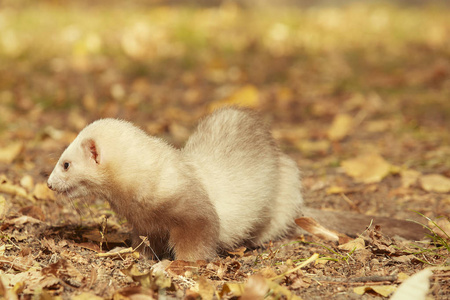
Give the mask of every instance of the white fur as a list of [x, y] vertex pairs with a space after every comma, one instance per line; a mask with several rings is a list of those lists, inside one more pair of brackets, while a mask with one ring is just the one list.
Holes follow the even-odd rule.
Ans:
[[[99, 120], [87, 126], [63, 153], [48, 180], [49, 187], [70, 197], [82, 197], [92, 194], [106, 198], [116, 212], [126, 217], [134, 227], [137, 235], [164, 236], [166, 231], [169, 235], [168, 245], [175, 250], [177, 258], [190, 259], [211, 258], [219, 247], [227, 249], [243, 243], [258, 244], [281, 237], [295, 228], [294, 219], [300, 215], [303, 202], [300, 190], [300, 175], [295, 162], [280, 152], [269, 132], [257, 115], [247, 110], [229, 108], [217, 111], [203, 120], [182, 150], [176, 150], [161, 140], [150, 136], [128, 122], [112, 119]], [[70, 167], [64, 171], [65, 162], [70, 163]], [[185, 241], [186, 235], [192, 237]], [[198, 222], [205, 222], [201, 227]]]

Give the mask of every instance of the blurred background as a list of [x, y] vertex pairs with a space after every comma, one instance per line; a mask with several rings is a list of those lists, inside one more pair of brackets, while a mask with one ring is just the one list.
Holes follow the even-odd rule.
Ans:
[[[201, 117], [218, 107], [231, 104], [248, 106], [261, 111], [284, 150], [297, 160], [304, 171], [304, 183], [310, 193], [335, 184], [347, 184], [339, 168], [343, 160], [369, 152], [376, 152], [392, 164], [425, 174], [431, 172], [450, 177], [450, 96], [450, 10], [446, 1], [255, 1], [99, 1], [29, 1], [7, 0], [0, 3], [0, 147], [11, 156], [3, 158], [0, 171], [16, 181], [26, 173], [34, 174], [37, 181], [45, 181], [61, 151], [87, 123], [99, 118], [114, 117], [131, 120], [153, 135], [161, 136], [177, 146], [182, 146]], [[387, 194], [400, 185], [399, 177], [391, 176], [380, 199], [400, 197]], [[448, 207], [441, 197], [423, 210]], [[327, 198], [324, 193], [311, 195], [312, 199]], [[410, 201], [414, 200], [402, 195], [402, 201]]]

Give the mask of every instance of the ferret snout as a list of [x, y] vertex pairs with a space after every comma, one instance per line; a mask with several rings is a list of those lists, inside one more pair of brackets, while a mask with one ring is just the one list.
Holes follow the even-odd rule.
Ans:
[[54, 190], [54, 189], [49, 181], [47, 181], [47, 185], [49, 189]]

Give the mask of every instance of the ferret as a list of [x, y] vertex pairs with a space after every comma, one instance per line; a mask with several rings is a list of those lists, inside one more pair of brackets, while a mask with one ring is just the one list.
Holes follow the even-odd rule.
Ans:
[[134, 241], [137, 245], [140, 236], [148, 237], [150, 244], [149, 254], [160, 256], [171, 256], [176, 259], [191, 261], [212, 259], [220, 252], [241, 245], [257, 246], [293, 233], [298, 229], [295, 220], [304, 213], [339, 228], [333, 221], [347, 223], [339, 216], [333, 217], [328, 214], [305, 207], [301, 191], [300, 172], [295, 162], [280, 150], [266, 125], [256, 113], [248, 109], [231, 107], [220, 109], [203, 119], [182, 149], [176, 149], [161, 139], [150, 136], [129, 122], [115, 119], [100, 119], [85, 127], [62, 154], [48, 180], [48, 188], [72, 198], [80, 198], [92, 195], [106, 199], [117, 214], [126, 218], [133, 228]]

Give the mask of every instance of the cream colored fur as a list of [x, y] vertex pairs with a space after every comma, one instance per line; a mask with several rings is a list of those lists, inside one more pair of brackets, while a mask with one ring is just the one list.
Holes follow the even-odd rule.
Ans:
[[280, 152], [268, 130], [256, 114], [248, 110], [234, 108], [220, 109], [203, 120], [182, 150], [175, 149], [160, 139], [152, 137], [128, 122], [112, 119], [101, 119], [87, 126], [63, 153], [48, 180], [49, 188], [73, 198], [94, 195], [105, 198], [119, 215], [125, 216], [133, 226], [135, 236], [148, 236], [151, 242], [152, 251], [159, 255], [174, 254], [177, 259], [193, 260], [214, 258], [218, 250], [229, 249], [242, 244], [256, 245], [284, 236], [295, 228], [294, 219], [301, 214], [302, 202], [299, 172], [295, 162]]

